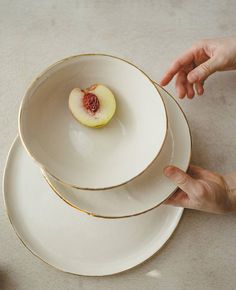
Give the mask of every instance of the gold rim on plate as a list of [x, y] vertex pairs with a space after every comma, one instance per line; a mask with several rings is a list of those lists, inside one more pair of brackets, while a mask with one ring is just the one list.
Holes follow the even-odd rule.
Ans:
[[[166, 140], [168, 128], [168, 118], [167, 113], [166, 106], [160, 93], [156, 86], [150, 77], [142, 70], [131, 62], [119, 57], [107, 54], [97, 53], [89, 53], [87, 54], [81, 54], [68, 57], [58, 61], [53, 64], [49, 66], [38, 75], [31, 83], [28, 87], [21, 102], [18, 117], [18, 129], [20, 138], [23, 145], [26, 151], [37, 164], [45, 171], [51, 176], [59, 182], [63, 184], [77, 189], [86, 190], [93, 190], [97, 191], [100, 190], [105, 190], [115, 188], [126, 184], [138, 177], [146, 171], [154, 162], [157, 158], [161, 152], [163, 147]], [[21, 130], [22, 126], [22, 109], [27, 92], [32, 88], [36, 81], [40, 78], [47, 72], [51, 69], [59, 64], [74, 58], [82, 57], [85, 56], [102, 56], [109, 57], [120, 60], [127, 63], [131, 65], [140, 71], [150, 82], [155, 88], [161, 100], [164, 107], [165, 113], [166, 130], [164, 138], [161, 146], [157, 154], [151, 162], [138, 174], [127, 181], [113, 186], [96, 188], [84, 187], [79, 186], [68, 183], [62, 180], [50, 172], [42, 163], [37, 160], [29, 150], [24, 142], [23, 135]]]
[[160, 251], [164, 249], [164, 248], [167, 244], [173, 237], [173, 235], [176, 231], [179, 225], [181, 217], [182, 217], [184, 211], [183, 207], [182, 209], [181, 207], [182, 211], [179, 216], [178, 219], [177, 223], [175, 227], [171, 232], [168, 238], [159, 249], [158, 249], [149, 257], [145, 259], [145, 260], [134, 266], [131, 266], [121, 271], [114, 273], [106, 275], [88, 275], [69, 272], [59, 268], [51, 264], [50, 264], [42, 258], [32, 250], [30, 248], [23, 240], [18, 232], [15, 227], [10, 216], [7, 205], [6, 206], [5, 191], [5, 178], [6, 170], [10, 155], [12, 149], [15, 144], [18, 137], [18, 135], [17, 135], [14, 140], [10, 148], [8, 153], [7, 158], [4, 169], [3, 180], [2, 184], [3, 200], [7, 216], [12, 227], [16, 235], [24, 247], [34, 256], [47, 265], [51, 267], [64, 273], [77, 276], [88, 277], [100, 277], [113, 276], [119, 274], [121, 274], [136, 268], [143, 265], [143, 264], [148, 262], [150, 260], [155, 256], [160, 253]]
[[[137, 216], [148, 212], [156, 208], [165, 202], [171, 195], [175, 193], [175, 192], [178, 188], [176, 185], [176, 187], [162, 202], [144, 211], [133, 214], [126, 215], [120, 216], [106, 216], [98, 214], [82, 209], [77, 206], [73, 204], [65, 198], [63, 196], [59, 190], [55, 188], [55, 187], [49, 179], [43, 169], [41, 169], [43, 176], [48, 184], [51, 188], [57, 195], [57, 196], [65, 202], [70, 206], [76, 209], [81, 212], [94, 217], [108, 219], [114, 219], [127, 218]], [[168, 96], [172, 98], [177, 105], [178, 107], [181, 111], [186, 121], [188, 127], [190, 138], [190, 153], [187, 165], [187, 167], [186, 171], [187, 171], [190, 163], [191, 158], [192, 146], [192, 139], [190, 127], [185, 114], [180, 106], [173, 96], [156, 82], [154, 80], [153, 82], [157, 88], [158, 89], [161, 87], [168, 95]]]

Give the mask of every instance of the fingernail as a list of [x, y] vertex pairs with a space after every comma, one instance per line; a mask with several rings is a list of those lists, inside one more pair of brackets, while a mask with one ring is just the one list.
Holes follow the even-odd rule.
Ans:
[[203, 89], [198, 89], [198, 95], [203, 95], [203, 91], [204, 93]]

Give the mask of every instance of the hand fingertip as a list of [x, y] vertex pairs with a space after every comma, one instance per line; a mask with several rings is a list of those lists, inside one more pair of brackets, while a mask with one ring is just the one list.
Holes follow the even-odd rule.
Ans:
[[168, 72], [165, 74], [164, 75], [160, 81], [160, 85], [163, 86], [167, 86], [165, 85], [169, 84], [173, 77], [173, 75], [170, 75]]
[[204, 89], [203, 88], [199, 88], [198, 91], [197, 91], [199, 96], [203, 95], [204, 91]]
[[194, 95], [192, 94], [188, 94], [188, 99], [193, 99]]
[[169, 166], [166, 166], [163, 170], [164, 175], [168, 176], [169, 172]]
[[174, 172], [175, 171], [175, 167], [170, 165], [168, 166], [166, 166], [163, 171], [164, 173], [167, 177], [171, 176]]
[[159, 82], [161, 86], [163, 86], [167, 85], [167, 82], [163, 79]]
[[184, 98], [186, 94], [186, 90], [183, 88], [177, 88], [178, 96], [181, 100], [182, 99]]
[[194, 97], [194, 91], [189, 91], [187, 95], [188, 98], [191, 99]]

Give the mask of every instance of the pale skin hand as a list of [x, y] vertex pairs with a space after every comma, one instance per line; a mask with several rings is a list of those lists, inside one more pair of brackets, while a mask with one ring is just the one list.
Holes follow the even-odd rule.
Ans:
[[[165, 203], [169, 205], [178, 206], [214, 213], [223, 213], [236, 211], [236, 172], [224, 177], [218, 174], [196, 166], [191, 165], [187, 173], [173, 166], [169, 166], [164, 169], [164, 173], [172, 182], [176, 184], [179, 188]], [[223, 71], [236, 69], [236, 36], [229, 38], [225, 38], [202, 40], [194, 45], [180, 57], [175, 60], [166, 73], [160, 83], [163, 86], [167, 85], [173, 78], [176, 74], [176, 80], [175, 84], [179, 97], [183, 98], [187, 95], [191, 100], [197, 91], [198, 95], [202, 95], [204, 91], [203, 85], [205, 80], [212, 74], [217, 71]]]
[[190, 165], [189, 169], [187, 174], [178, 168], [173, 166], [169, 166], [164, 169], [165, 175], [176, 184], [180, 188], [164, 203], [169, 205], [178, 206], [214, 213], [224, 213], [231, 212], [236, 210], [236, 173], [231, 174], [229, 177], [227, 175], [225, 178], [216, 173], [214, 173], [200, 167]]
[[195, 44], [181, 56], [176, 59], [167, 71], [160, 82], [160, 85], [164, 86], [168, 84], [176, 74], [176, 80], [175, 85], [179, 98], [183, 98], [186, 96], [191, 99], [194, 97], [196, 91], [198, 95], [202, 95], [204, 91], [204, 81], [212, 74], [217, 71], [223, 71], [236, 69], [236, 37], [232, 37], [228, 38], [222, 38], [201, 40]]

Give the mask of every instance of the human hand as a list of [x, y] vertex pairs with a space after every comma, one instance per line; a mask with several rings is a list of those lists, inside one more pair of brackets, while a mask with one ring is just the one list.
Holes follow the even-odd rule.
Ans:
[[197, 166], [190, 165], [188, 172], [188, 174], [178, 168], [173, 166], [169, 166], [164, 169], [164, 174], [180, 188], [165, 202], [165, 204], [184, 207], [214, 213], [224, 213], [234, 211], [236, 208], [236, 199], [235, 192], [231, 191], [231, 190], [223, 177], [217, 174]]
[[168, 84], [176, 74], [175, 86], [179, 96], [179, 98], [184, 98], [186, 94], [191, 100], [194, 96], [196, 91], [198, 95], [202, 95], [204, 91], [203, 85], [205, 80], [212, 74], [217, 71], [223, 71], [236, 69], [236, 37], [229, 38], [222, 38], [202, 40], [196, 43], [182, 55], [176, 59], [167, 71], [160, 82], [160, 85], [164, 86]]

